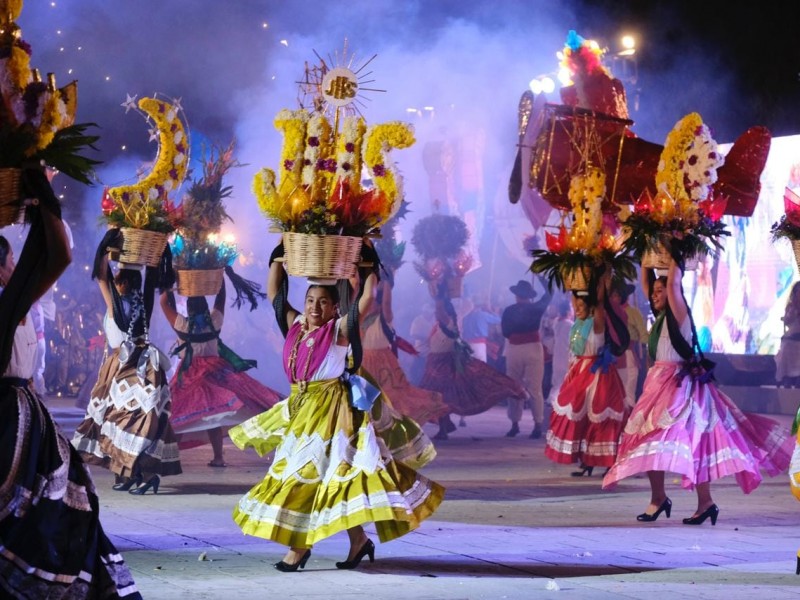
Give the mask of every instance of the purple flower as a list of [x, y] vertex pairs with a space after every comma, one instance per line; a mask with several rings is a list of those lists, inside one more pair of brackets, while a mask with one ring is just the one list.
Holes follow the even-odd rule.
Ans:
[[304, 159], [303, 164], [306, 165], [306, 166], [311, 164], [311, 163], [310, 159]]
[[345, 150], [348, 152], [353, 152], [355, 148], [355, 145], [352, 143], [350, 142], [345, 144]]
[[308, 139], [308, 145], [312, 147], [315, 147], [319, 146], [319, 141], [318, 137], [314, 136], [313, 136], [309, 138]]
[[286, 159], [284, 162], [284, 169], [288, 171], [290, 171], [293, 169], [295, 162], [294, 160]]
[[35, 116], [39, 101], [40, 96], [47, 90], [47, 85], [43, 82], [32, 82], [27, 85], [23, 94], [23, 98], [25, 109], [26, 118], [31, 119]]
[[351, 168], [351, 164], [347, 162], [344, 162], [341, 166], [342, 170], [347, 171], [349, 171]]
[[383, 176], [386, 174], [386, 170], [384, 165], [382, 164], [376, 164], [373, 168], [372, 170], [375, 176]]
[[708, 154], [708, 158], [712, 159], [716, 159], [717, 157], [717, 156], [716, 152], [713, 152], [713, 151]]
[[173, 168], [169, 171], [169, 175], [171, 179], [176, 180], [178, 179], [178, 174], [177, 170]]
[[693, 154], [689, 157], [688, 162], [690, 166], [694, 166], [697, 162], [698, 160], [698, 156]]

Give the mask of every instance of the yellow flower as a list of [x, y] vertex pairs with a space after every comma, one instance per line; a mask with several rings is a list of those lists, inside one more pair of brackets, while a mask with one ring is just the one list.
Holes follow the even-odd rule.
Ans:
[[402, 196], [402, 180], [395, 170], [389, 154], [392, 149], [400, 149], [410, 147], [415, 141], [414, 132], [410, 125], [399, 122], [390, 122], [370, 127], [367, 133], [367, 139], [364, 154], [364, 161], [371, 172], [376, 186], [383, 194], [386, 200], [387, 210], [383, 211], [380, 225], [393, 215], [399, 207]]

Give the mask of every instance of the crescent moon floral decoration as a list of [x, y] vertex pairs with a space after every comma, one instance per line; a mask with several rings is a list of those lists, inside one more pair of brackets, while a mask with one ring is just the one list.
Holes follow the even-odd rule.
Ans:
[[141, 113], [150, 125], [150, 140], [158, 140], [158, 152], [151, 171], [139, 179], [136, 183], [107, 189], [104, 197], [103, 211], [110, 225], [165, 232], [173, 231], [178, 211], [168, 199], [169, 194], [177, 192], [186, 176], [189, 160], [189, 143], [179, 101], [168, 101], [155, 97], [145, 97], [136, 102], [130, 95], [123, 105], [127, 110], [134, 109]]

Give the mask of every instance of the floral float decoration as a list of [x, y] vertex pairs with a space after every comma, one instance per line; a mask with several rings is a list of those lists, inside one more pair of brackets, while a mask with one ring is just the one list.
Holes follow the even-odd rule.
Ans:
[[[620, 241], [615, 234], [618, 228], [615, 218], [611, 215], [603, 215], [602, 207], [606, 194], [605, 173], [601, 169], [590, 166], [584, 173], [571, 177], [568, 195], [572, 208], [571, 212], [562, 214], [562, 222], [556, 235], [545, 231], [546, 249], [537, 248], [530, 251], [533, 259], [530, 269], [533, 273], [544, 275], [550, 290], [555, 285], [562, 289], [580, 291], [592, 288], [594, 275], [599, 272], [601, 266], [611, 267], [615, 277], [628, 280], [635, 279], [636, 275], [635, 267], [627, 253], [621, 251]], [[568, 230], [566, 223], [567, 219], [572, 220]]]
[[721, 251], [721, 237], [729, 234], [721, 220], [727, 206], [727, 196], [713, 197], [712, 188], [717, 179], [717, 170], [725, 163], [708, 128], [696, 112], [682, 118], [668, 135], [659, 163], [656, 176], [656, 193], [654, 197], [646, 190], [634, 202], [633, 211], [623, 224], [626, 236], [625, 247], [646, 267], [667, 268], [671, 254], [684, 258], [687, 270], [695, 267], [698, 257]]
[[77, 82], [73, 81], [63, 88], [57, 88], [54, 74], [48, 73], [46, 82], [42, 80], [39, 70], [31, 67], [31, 46], [21, 38], [21, 30], [15, 21], [20, 15], [24, 3], [20, 0], [0, 0], [0, 131], [0, 226], [10, 224], [18, 215], [23, 194], [20, 189], [21, 168], [26, 165], [36, 166], [42, 163], [82, 183], [90, 184], [95, 180], [94, 166], [100, 163], [79, 154], [87, 148], [96, 149], [94, 143], [100, 138], [85, 133], [94, 123], [74, 124], [77, 106]]
[[[336, 279], [350, 276], [354, 272], [362, 237], [375, 231], [399, 210], [403, 196], [402, 179], [391, 158], [391, 150], [409, 148], [415, 141], [412, 125], [397, 121], [367, 126], [365, 119], [353, 111], [341, 118], [340, 113], [355, 101], [362, 86], [355, 72], [343, 66], [330, 69], [324, 66], [313, 71], [319, 75], [315, 83], [306, 83], [314, 89], [314, 109], [280, 110], [274, 121], [275, 128], [283, 134], [283, 143], [278, 170], [263, 168], [254, 177], [252, 189], [260, 208], [276, 228], [283, 232], [288, 272], [294, 275]], [[332, 263], [302, 257], [332, 255]], [[330, 250], [309, 249], [308, 244], [326, 244]], [[365, 174], [373, 185], [365, 187], [362, 183]], [[310, 79], [310, 70], [306, 69], [306, 81]]]
[[127, 112], [131, 109], [138, 110], [152, 126], [149, 131], [151, 140], [158, 140], [158, 152], [151, 171], [140, 178], [136, 183], [106, 189], [101, 204], [104, 219], [109, 226], [121, 228], [128, 251], [124, 248], [120, 261], [156, 266], [166, 245], [166, 235], [174, 230], [180, 223], [181, 209], [169, 200], [169, 195], [177, 193], [187, 173], [189, 158], [189, 144], [182, 116], [182, 109], [178, 100], [169, 102], [157, 97], [145, 97], [136, 102], [136, 97], [129, 95], [123, 105]]
[[473, 257], [464, 249], [469, 237], [467, 226], [461, 218], [451, 215], [433, 214], [418, 221], [413, 230], [411, 242], [420, 259], [414, 263], [414, 267], [423, 280], [427, 282], [434, 298], [442, 290], [446, 290], [448, 297], [461, 297], [463, 278], [472, 267]]

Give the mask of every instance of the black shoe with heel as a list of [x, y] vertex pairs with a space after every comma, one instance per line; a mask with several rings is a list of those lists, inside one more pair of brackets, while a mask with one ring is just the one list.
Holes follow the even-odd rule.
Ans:
[[359, 551], [352, 560], [348, 560], [340, 562], [336, 562], [337, 569], [355, 569], [360, 563], [364, 556], [368, 556], [371, 563], [374, 562], [375, 547], [374, 544], [371, 540], [367, 539], [367, 540]]
[[505, 435], [507, 437], [514, 437], [519, 434], [520, 430], [517, 422], [513, 422], [511, 428]]
[[113, 490], [118, 491], [129, 491], [132, 487], [136, 487], [140, 485], [142, 481], [141, 475], [129, 478], [123, 478], [116, 482], [112, 487]]
[[[657, 511], [653, 514], [643, 513], [637, 516], [637, 521], [644, 522], [649, 522], [656, 521], [660, 514], [663, 512], [666, 514], [666, 518], [670, 518], [672, 505], [670, 498], [666, 498], [659, 507]], [[684, 519], [684, 524], [686, 521]]]
[[710, 518], [712, 526], [715, 526], [719, 513], [719, 509], [716, 504], [713, 504], [702, 513], [682, 520], [683, 524], [692, 525], [700, 525], [708, 518]]
[[303, 569], [308, 561], [311, 555], [311, 549], [308, 549], [302, 557], [297, 563], [287, 563], [282, 560], [274, 564], [274, 567], [278, 570], [282, 572], [294, 572], [298, 570], [298, 568]]
[[580, 477], [584, 475], [591, 476], [593, 471], [593, 466], [589, 466], [581, 465], [580, 471], [575, 471], [571, 472], [571, 477]]
[[136, 495], [142, 495], [146, 494], [149, 489], [152, 488], [154, 494], [157, 494], [160, 483], [160, 479], [158, 475], [154, 475], [149, 478], [147, 482], [133, 489], [130, 489], [128, 493]]

